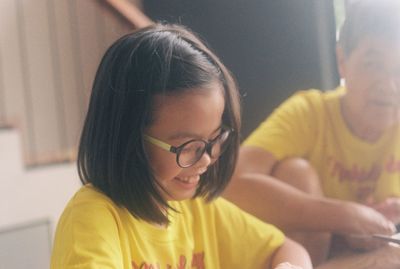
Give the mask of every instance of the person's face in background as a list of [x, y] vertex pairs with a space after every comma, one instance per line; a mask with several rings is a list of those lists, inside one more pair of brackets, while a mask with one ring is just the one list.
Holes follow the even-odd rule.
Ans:
[[[155, 96], [155, 102], [154, 123], [146, 130], [146, 134], [176, 147], [192, 139], [202, 139], [209, 142], [221, 132], [222, 116], [224, 109], [225, 101], [221, 87], [218, 83], [212, 83], [206, 87], [194, 90], [188, 90], [176, 95], [164, 96]], [[150, 143], [146, 143], [146, 149], [149, 155], [150, 161], [150, 165], [154, 171], [157, 181], [166, 192], [161, 191], [165, 200], [181, 200], [193, 198], [200, 180], [200, 175], [204, 173], [213, 161], [206, 152], [199, 161], [192, 166], [185, 168], [181, 168], [176, 161], [176, 155]]]
[[345, 55], [339, 46], [337, 53], [338, 55], [338, 63], [340, 75], [344, 79], [347, 90], [347, 95], [343, 98], [342, 107], [342, 111], [347, 122], [352, 130], [357, 130], [360, 132], [366, 132], [375, 133], [379, 136], [381, 132], [399, 121], [400, 95], [400, 40], [393, 41], [389, 39], [374, 37], [366, 37], [360, 40], [358, 44], [349, 55]]

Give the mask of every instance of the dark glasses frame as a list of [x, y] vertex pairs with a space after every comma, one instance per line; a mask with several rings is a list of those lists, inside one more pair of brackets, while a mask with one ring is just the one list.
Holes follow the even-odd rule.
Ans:
[[[193, 139], [186, 142], [176, 147], [154, 137], [144, 134], [144, 139], [152, 144], [172, 153], [176, 154], [176, 161], [178, 165], [182, 168], [186, 168], [192, 166], [198, 162], [206, 152], [211, 158], [215, 159], [219, 157], [223, 152], [223, 150], [219, 152], [218, 156], [212, 156], [212, 151], [213, 147], [219, 140], [223, 136], [227, 136], [223, 142], [226, 143], [231, 134], [234, 130], [231, 128], [223, 126], [221, 129], [221, 133], [217, 135], [214, 139], [208, 141], [201, 139]], [[195, 158], [192, 163], [186, 165], [182, 165], [179, 160], [180, 155], [185, 146], [194, 142], [200, 142], [205, 144], [203, 150], [196, 160]]]

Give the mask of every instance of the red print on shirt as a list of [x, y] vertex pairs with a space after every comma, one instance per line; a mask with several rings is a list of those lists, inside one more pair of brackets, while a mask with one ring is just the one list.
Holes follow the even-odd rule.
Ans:
[[396, 160], [394, 156], [393, 155], [389, 157], [388, 160], [385, 165], [385, 168], [388, 173], [400, 173], [400, 160]]
[[377, 182], [381, 176], [383, 171], [389, 174], [400, 173], [400, 160], [396, 159], [394, 156], [390, 156], [387, 160], [383, 160], [379, 163], [376, 163], [371, 166], [367, 168], [361, 168], [358, 164], [354, 164], [350, 166], [347, 166], [343, 163], [337, 160], [332, 157], [328, 158], [330, 169], [330, 176], [335, 177], [341, 182], [348, 182], [352, 183], [353, 191], [359, 201], [367, 199], [374, 191], [376, 187]]
[[345, 181], [356, 182], [373, 182], [377, 181], [382, 171], [382, 167], [376, 163], [368, 169], [359, 168], [361, 167], [354, 163], [351, 167], [347, 167], [339, 161], [334, 161], [333, 168], [331, 171], [331, 175], [338, 178], [341, 182]]
[[337, 160], [332, 157], [328, 158], [331, 166], [331, 176], [336, 177], [342, 182], [344, 181], [357, 182], [373, 182], [378, 180], [383, 170], [387, 173], [391, 174], [396, 173], [400, 173], [400, 160], [395, 158], [392, 154], [387, 160], [380, 163], [376, 163], [372, 165], [369, 169], [360, 168], [360, 165], [354, 164], [350, 167]]

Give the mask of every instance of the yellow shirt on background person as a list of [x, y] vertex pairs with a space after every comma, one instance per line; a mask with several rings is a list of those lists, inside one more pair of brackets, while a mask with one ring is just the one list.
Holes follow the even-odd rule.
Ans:
[[387, 130], [381, 138], [375, 143], [366, 142], [353, 135], [345, 123], [341, 113], [339, 100], [345, 92], [344, 88], [340, 87], [335, 90], [326, 92], [315, 90], [300, 91], [288, 99], [279, 107], [244, 141], [244, 145], [248, 145], [260, 147], [271, 153], [278, 161], [288, 157], [301, 157], [307, 159], [317, 171], [320, 178], [322, 187], [326, 196], [339, 199], [362, 202], [369, 198], [373, 198], [379, 201], [392, 196], [400, 196], [400, 125], [395, 126]]
[[171, 213], [169, 226], [162, 228], [136, 219], [124, 208], [118, 207], [106, 196], [90, 185], [86, 185], [79, 190], [68, 204], [61, 217], [57, 227], [51, 262], [51, 269], [78, 268], [93, 269], [97, 268], [134, 269], [150, 268], [155, 269], [214, 269], [261, 268], [275, 250], [283, 244], [284, 238], [283, 234], [273, 226], [266, 224], [246, 213], [224, 199], [220, 198], [210, 203], [205, 203], [202, 198], [170, 203], [179, 213]]

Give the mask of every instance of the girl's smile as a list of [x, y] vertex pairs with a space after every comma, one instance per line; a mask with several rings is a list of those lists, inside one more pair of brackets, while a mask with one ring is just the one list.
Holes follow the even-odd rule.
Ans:
[[[209, 141], [216, 137], [221, 131], [222, 116], [224, 109], [224, 98], [222, 89], [218, 83], [212, 83], [194, 90], [184, 91], [174, 95], [162, 96], [156, 96], [154, 102], [157, 108], [154, 114], [154, 121], [150, 127], [146, 130], [146, 134], [163, 141], [175, 147], [193, 139], [201, 139]], [[146, 149], [148, 153], [151, 165], [161, 190], [166, 200], [181, 200], [193, 198], [201, 179], [201, 175], [208, 170], [207, 169], [213, 160], [206, 151], [197, 162], [192, 166], [185, 168], [180, 167], [177, 163], [177, 155], [170, 152], [151, 143], [146, 143]]]

